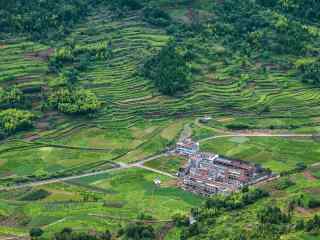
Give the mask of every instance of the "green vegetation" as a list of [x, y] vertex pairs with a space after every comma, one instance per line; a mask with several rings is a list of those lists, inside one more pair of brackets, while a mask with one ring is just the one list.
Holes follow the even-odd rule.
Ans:
[[146, 226], [142, 224], [129, 224], [126, 228], [121, 231], [120, 229], [121, 236], [122, 235], [124, 235], [125, 239], [139, 240], [141, 239], [146, 240], [150, 240], [155, 239], [155, 235], [153, 227], [149, 225], [150, 226]]
[[320, 66], [319, 59], [301, 59], [296, 62], [296, 67], [303, 80], [306, 82], [310, 82], [316, 85], [319, 85], [320, 81], [319, 74], [320, 70]]
[[27, 129], [31, 127], [33, 123], [33, 119], [35, 118], [35, 115], [27, 111], [25, 111], [14, 109], [6, 109], [8, 110], [1, 111], [0, 114], [0, 129], [9, 134], [13, 133], [19, 130], [23, 130]]
[[[201, 204], [202, 199], [189, 193], [175, 187], [170, 186], [170, 179], [166, 177], [160, 176], [162, 183], [160, 187], [156, 187], [153, 182], [158, 175], [151, 172], [139, 169], [129, 169], [117, 171], [97, 177], [88, 177], [63, 183], [51, 184], [33, 188], [32, 192], [37, 192], [41, 189], [51, 193], [47, 197], [37, 201], [22, 201], [22, 197], [28, 195], [30, 191], [25, 189], [10, 191], [2, 191], [0, 194], [0, 214], [4, 215], [6, 220], [10, 220], [19, 212], [21, 222], [16, 221], [16, 228], [19, 229], [40, 227], [45, 231], [44, 236], [47, 237], [59, 232], [66, 227], [70, 227], [77, 230], [76, 232], [85, 232], [91, 230], [93, 226], [97, 232], [105, 232], [107, 227], [113, 235], [117, 235], [119, 230], [133, 220], [142, 218], [142, 212], [145, 220], [147, 216], [152, 216], [152, 220], [156, 221], [161, 220], [170, 220], [172, 215], [179, 214], [187, 214], [190, 209]], [[6, 224], [0, 226], [0, 233], [2, 233], [4, 227], [10, 227]], [[2, 209], [5, 209], [6, 215], [2, 214]], [[16, 203], [9, 203], [14, 199]], [[14, 229], [9, 233], [14, 233]], [[155, 223], [154, 227], [159, 225]]]
[[41, 228], [32, 228], [29, 233], [29, 234], [31, 238], [32, 239], [36, 239], [41, 236], [42, 236], [44, 232], [43, 231]]
[[34, 201], [44, 199], [50, 195], [51, 194], [47, 191], [43, 189], [39, 189], [39, 190], [32, 191], [28, 193], [21, 198], [22, 201]]
[[[117, 162], [132, 163], [160, 153], [174, 145], [185, 126], [190, 126], [194, 140], [241, 131], [250, 132], [258, 131], [314, 134], [313, 138], [277, 138], [245, 137], [219, 138], [201, 142], [202, 150], [257, 163], [281, 175], [280, 180], [260, 186], [270, 193], [260, 198], [253, 189], [227, 197], [205, 200], [213, 206], [201, 205], [202, 199], [175, 187], [177, 183], [162, 176], [161, 188], [154, 188], [153, 180], [159, 175], [139, 169], [132, 169], [61, 183], [0, 193], [0, 235], [30, 236], [36, 239], [51, 239], [55, 234], [62, 239], [94, 239], [125, 238], [204, 239], [282, 239], [316, 240], [319, 233], [319, 165], [319, 140], [316, 133], [320, 130], [319, 56], [320, 30], [318, 23], [320, 5], [318, 1], [248, 0], [201, 1], [137, 0], [58, 0], [0, 1], [0, 185], [3, 186], [110, 169]], [[147, 166], [173, 174], [185, 163], [183, 158], [164, 157], [147, 163]], [[143, 224], [142, 212], [154, 220], [173, 220], [176, 222]], [[192, 213], [199, 212], [198, 223], [189, 226], [187, 222], [192, 207]], [[194, 120], [206, 115], [213, 119], [203, 124]]]
[[146, 163], [145, 165], [149, 167], [173, 174], [176, 174], [179, 170], [187, 161], [188, 160], [184, 157], [181, 157], [172, 156], [168, 157], [163, 157], [156, 160], [151, 161]]
[[9, 108], [15, 108], [24, 104], [25, 101], [24, 96], [22, 91], [14, 86], [12, 88], [6, 89], [0, 89], [0, 109]]
[[[202, 143], [200, 148], [204, 151], [211, 151], [228, 157], [250, 161], [261, 165], [272, 170], [272, 171], [286, 175], [286, 171], [300, 171], [301, 166], [300, 165], [301, 162], [308, 166], [309, 166], [320, 161], [316, 153], [320, 146], [318, 142], [310, 138], [291, 138], [271, 137], [267, 138], [261, 137], [232, 137], [230, 138], [225, 138], [215, 139]], [[307, 150], [304, 146], [309, 146]]]
[[1, 16], [3, 16], [0, 23], [0, 27], [2, 31], [9, 32], [25, 33], [30, 34], [33, 38], [38, 39], [48, 37], [52, 37], [56, 34], [64, 34], [78, 21], [86, 16], [88, 6], [93, 6], [97, 1], [87, 0], [89, 1], [76, 0], [69, 3], [63, 0], [55, 1], [44, 1], [40, 2], [35, 0], [27, 1], [19, 0], [14, 2], [1, 2]]
[[187, 90], [190, 86], [190, 71], [184, 58], [177, 52], [175, 43], [171, 42], [168, 45], [162, 48], [158, 55], [154, 56], [147, 60], [143, 67], [143, 75], [148, 78], [152, 79], [161, 92], [168, 95], [175, 95], [179, 91]]
[[97, 98], [94, 93], [84, 89], [59, 89], [50, 95], [48, 100], [50, 105], [59, 111], [64, 113], [71, 114], [82, 114], [93, 113], [97, 111], [101, 106], [101, 102]]

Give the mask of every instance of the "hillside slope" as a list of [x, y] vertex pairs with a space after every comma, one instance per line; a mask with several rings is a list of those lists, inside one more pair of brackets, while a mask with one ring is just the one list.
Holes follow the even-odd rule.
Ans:
[[[283, 1], [279, 0], [178, 0], [121, 0], [117, 1], [89, 0], [56, 1], [19, 0], [15, 1], [0, 1], [0, 70], [0, 186], [79, 174], [108, 169], [115, 163], [132, 163], [162, 152], [176, 142], [184, 128], [191, 126], [194, 138], [200, 139], [233, 131], [303, 133], [313, 134], [314, 138], [303, 139], [251, 140], [223, 139], [204, 145], [205, 149], [262, 164], [279, 173], [289, 172], [303, 161], [310, 168], [320, 160], [316, 153], [319, 148], [317, 133], [320, 125], [320, 44], [320, 2], [308, 0]], [[0, 230], [4, 232], [24, 231], [39, 224], [49, 213], [34, 215], [31, 209], [46, 208], [46, 201], [53, 202], [61, 196], [69, 201], [64, 182], [46, 188], [53, 195], [42, 203], [26, 203], [13, 194], [0, 196], [0, 223], [11, 223], [11, 217], [17, 212], [23, 212], [22, 221], [11, 225], [15, 230]], [[197, 234], [192, 234], [192, 228], [173, 228], [170, 234], [195, 239], [200, 236], [204, 239], [219, 238], [233, 213], [218, 215], [217, 231], [207, 231], [211, 223], [205, 222]], [[85, 217], [88, 212], [83, 209], [77, 213], [77, 206], [71, 206], [72, 218], [67, 221], [63, 211], [54, 211], [47, 224], [50, 234], [65, 226], [58, 221], [66, 221], [66, 226], [72, 225], [73, 219], [79, 218], [78, 227], [87, 230]], [[298, 183], [296, 188], [278, 192], [271, 186], [272, 197], [249, 206], [248, 218], [256, 219], [256, 208], [275, 199], [283, 209], [292, 196], [305, 191]], [[159, 194], [161, 201], [170, 201], [164, 196], [177, 197], [183, 207], [176, 212], [185, 214], [193, 207], [200, 207], [200, 199], [171, 187], [169, 180], [167, 189]], [[120, 192], [131, 187], [114, 185], [106, 180], [105, 185], [93, 179], [89, 184], [75, 183], [70, 187], [72, 196], [81, 201], [78, 194], [83, 191], [92, 191], [96, 185], [102, 189], [113, 188]], [[141, 181], [133, 190], [145, 195], [152, 206], [151, 191], [142, 191], [143, 186], [150, 184], [153, 175], [137, 171], [141, 178], [135, 179], [135, 173], [129, 174], [133, 181]], [[290, 239], [313, 239], [311, 234], [303, 230], [282, 232], [278, 229], [281, 235]], [[306, 216], [297, 212], [294, 220], [309, 219], [318, 210], [310, 210]], [[129, 198], [117, 193], [116, 202], [125, 207]], [[104, 196], [91, 206], [99, 213], [102, 204], [108, 197]], [[252, 224], [239, 217], [239, 223], [231, 222], [238, 229]], [[173, 49], [172, 59], [166, 59], [161, 54], [164, 49]], [[172, 76], [183, 81], [187, 78], [186, 87], [173, 86], [178, 82], [171, 80]], [[318, 179], [306, 183], [317, 195]], [[207, 115], [213, 118], [208, 124], [200, 124], [198, 118]], [[103, 223], [96, 217], [91, 216], [90, 221], [95, 223], [98, 229], [102, 229]], [[170, 60], [180, 66], [170, 66], [171, 72], [156, 66], [165, 66]], [[170, 217], [170, 207], [167, 213], [155, 212], [156, 217]], [[176, 89], [167, 94], [162, 91], [162, 83], [169, 89]], [[115, 232], [120, 229], [113, 223], [109, 230]], [[232, 239], [233, 231], [224, 234], [226, 239]], [[300, 179], [303, 173], [295, 173], [293, 179]], [[140, 205], [133, 214], [144, 210]], [[181, 74], [180, 69], [188, 70], [188, 74]], [[20, 197], [26, 193], [18, 191], [16, 195]], [[307, 151], [307, 145], [314, 147], [312, 151]], [[57, 221], [57, 228], [49, 225]], [[18, 201], [10, 206], [12, 198]], [[269, 235], [257, 237], [266, 240]], [[254, 235], [248, 230], [246, 237]], [[23, 219], [29, 224], [23, 226]], [[247, 209], [239, 209], [239, 214]], [[108, 209], [112, 213], [117, 211]]]

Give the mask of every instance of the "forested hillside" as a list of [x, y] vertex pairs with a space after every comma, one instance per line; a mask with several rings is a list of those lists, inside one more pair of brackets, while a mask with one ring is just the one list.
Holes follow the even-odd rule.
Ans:
[[[154, 191], [151, 182], [156, 175], [140, 171], [106, 175], [105, 179], [91, 177], [82, 181], [67, 182], [50, 185], [43, 189], [29, 189], [0, 193], [0, 233], [20, 232], [21, 236], [33, 228], [35, 240], [40, 236], [51, 237], [56, 233], [56, 239], [87, 239], [93, 236], [75, 234], [70, 228], [88, 230], [91, 225], [96, 227], [97, 233], [93, 239], [111, 239], [111, 235], [120, 239], [157, 239], [159, 232], [168, 232], [168, 237], [159, 239], [281, 239], [317, 239], [319, 228], [318, 207], [305, 207], [314, 194], [318, 196], [319, 181], [298, 183], [306, 170], [318, 173], [316, 169], [320, 121], [320, 2], [315, 0], [0, 0], [0, 187], [30, 182], [93, 172], [107, 169], [118, 163], [130, 163], [150, 157], [172, 147], [186, 127], [192, 129], [194, 138], [199, 139], [234, 131], [255, 132], [298, 133], [314, 135], [312, 139], [284, 139], [269, 141], [254, 139], [241, 149], [241, 141], [232, 139], [205, 145], [209, 149], [262, 163], [278, 173], [291, 176], [295, 184], [280, 190], [274, 184], [263, 186], [263, 190], [246, 189], [229, 197], [206, 199], [201, 203], [199, 198], [177, 189], [166, 179], [166, 189], [158, 192], [158, 202], [154, 203]], [[139, 221], [173, 218], [175, 225], [152, 225], [116, 223], [108, 218], [107, 231], [104, 223], [97, 215], [104, 210], [109, 217], [120, 212], [119, 218], [139, 216]], [[208, 115], [213, 119], [205, 126], [197, 122], [198, 118]], [[189, 225], [185, 219], [192, 214], [197, 224]], [[164, 212], [151, 208], [157, 203], [166, 207]], [[61, 205], [67, 203], [71, 218]], [[298, 169], [305, 160], [306, 168]], [[135, 195], [122, 195], [123, 190]], [[311, 152], [303, 144], [314, 147]], [[98, 192], [93, 196], [84, 192]], [[127, 179], [132, 179], [133, 185], [128, 184]], [[146, 210], [146, 216], [137, 215]], [[171, 165], [180, 163], [176, 158]], [[301, 193], [307, 200], [300, 200]], [[34, 196], [41, 198], [31, 202]], [[110, 195], [114, 202], [108, 203]]]

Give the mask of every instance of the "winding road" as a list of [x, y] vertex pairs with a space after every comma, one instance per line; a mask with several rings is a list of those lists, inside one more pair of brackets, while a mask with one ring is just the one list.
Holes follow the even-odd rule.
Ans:
[[66, 177], [56, 178], [45, 180], [36, 181], [23, 184], [19, 184], [6, 187], [0, 187], [0, 191], [13, 190], [22, 189], [22, 188], [39, 186], [54, 183], [72, 180], [88, 177], [100, 175], [116, 171], [135, 167], [137, 168], [141, 168], [158, 173], [159, 174], [164, 175], [175, 178], [176, 177], [172, 175], [165, 172], [160, 171], [156, 169], [149, 168], [143, 165], [147, 162], [163, 157], [169, 155], [165, 153], [162, 153], [142, 160], [131, 164], [128, 164], [120, 162], [116, 163], [119, 166], [109, 169], [88, 173], [82, 174]]
[[[119, 170], [131, 168], [140, 168], [160, 174], [166, 176], [173, 178], [178, 178], [171, 174], [155, 169], [145, 166], [144, 164], [150, 161], [169, 155], [169, 153], [163, 153], [132, 163], [128, 164], [120, 162], [115, 163], [119, 166], [110, 169], [77, 175], [66, 177], [57, 178], [51, 179], [32, 182], [27, 183], [23, 184], [19, 184], [6, 187], [0, 187], [0, 191], [12, 190], [21, 189], [27, 187], [31, 187], [44, 185], [54, 183], [66, 181], [88, 177], [100, 175]], [[217, 135], [205, 138], [199, 140], [200, 143], [211, 140], [220, 138], [237, 137], [312, 137], [314, 134], [280, 134], [264, 133], [255, 132], [251, 133], [241, 133], [233, 134]]]

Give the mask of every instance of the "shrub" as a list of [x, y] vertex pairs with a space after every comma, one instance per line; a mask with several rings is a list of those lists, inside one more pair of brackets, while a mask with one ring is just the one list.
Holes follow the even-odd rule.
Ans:
[[48, 191], [41, 189], [33, 191], [32, 191], [26, 195], [21, 198], [22, 201], [35, 201], [39, 200], [44, 199], [50, 195], [50, 193]]
[[320, 200], [319, 199], [311, 198], [308, 203], [308, 207], [312, 209], [312, 208], [316, 208], [320, 207]]
[[149, 225], [147, 226], [143, 224], [134, 223], [130, 223], [132, 224], [129, 224], [121, 231], [119, 233], [125, 236], [126, 239], [138, 240], [142, 239], [147, 240], [155, 239], [155, 233], [153, 227]]
[[276, 224], [287, 223], [290, 221], [290, 217], [281, 211], [278, 207], [268, 206], [260, 210], [257, 214], [260, 223], [265, 224]]
[[43, 235], [44, 231], [40, 228], [32, 228], [29, 232], [29, 234], [31, 238], [32, 239], [37, 238]]
[[288, 178], [284, 178], [280, 180], [279, 180], [276, 185], [275, 188], [278, 190], [283, 190], [291, 186], [295, 185], [295, 183], [291, 180]]
[[316, 215], [306, 223], [306, 227], [305, 225], [307, 231], [309, 232], [313, 231], [320, 230], [320, 217], [317, 215]]
[[240, 124], [230, 124], [226, 125], [227, 128], [233, 130], [241, 130], [250, 129], [250, 126], [249, 125], [238, 123]]

